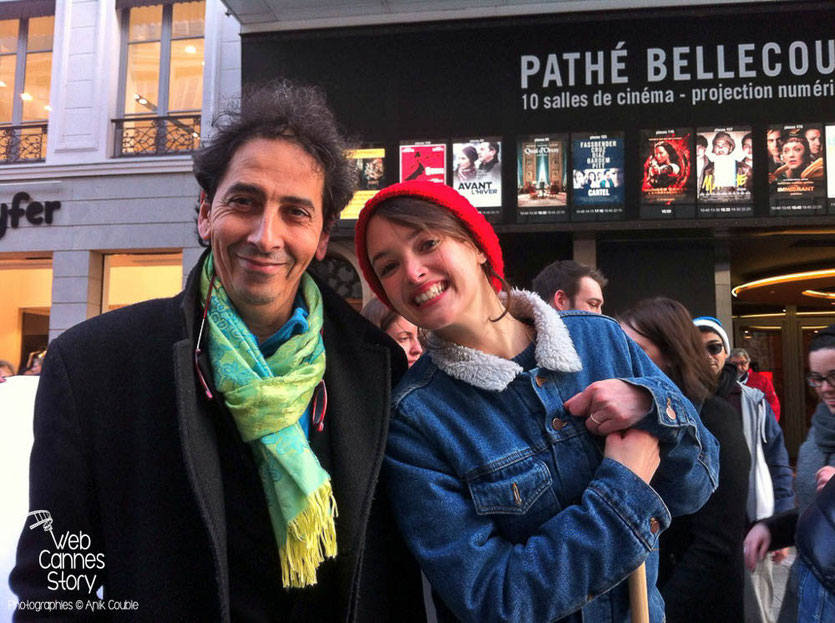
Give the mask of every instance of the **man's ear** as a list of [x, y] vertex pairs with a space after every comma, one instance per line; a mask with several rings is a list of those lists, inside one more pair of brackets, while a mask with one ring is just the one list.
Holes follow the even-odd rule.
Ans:
[[200, 198], [200, 204], [197, 223], [198, 227], [198, 232], [202, 240], [209, 242], [211, 235], [210, 217], [211, 203], [207, 197], [205, 191], [201, 191]]
[[320, 236], [319, 242], [316, 251], [315, 256], [318, 261], [322, 261], [326, 257], [327, 248], [329, 240], [329, 231], [325, 231], [324, 228]]
[[556, 309], [560, 311], [564, 311], [570, 309], [571, 307], [570, 299], [566, 295], [564, 291], [560, 289], [555, 292], [553, 300], [553, 305]]

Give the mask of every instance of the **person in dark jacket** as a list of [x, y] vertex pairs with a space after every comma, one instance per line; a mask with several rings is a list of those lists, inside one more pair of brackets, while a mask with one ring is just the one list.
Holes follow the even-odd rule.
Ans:
[[796, 545], [798, 554], [789, 579], [789, 585], [795, 597], [790, 603], [784, 602], [780, 615], [781, 621], [788, 607], [792, 608], [792, 613], [786, 612], [785, 616], [800, 623], [809, 623], [835, 620], [835, 481], [832, 468], [823, 467], [817, 473], [817, 494], [802, 514], [795, 508], [765, 519], [754, 526], [746, 539], [746, 563], [750, 570], [763, 558], [769, 550]]
[[[391, 385], [407, 370], [403, 350], [306, 271], [313, 258], [325, 257], [329, 228], [354, 191], [355, 173], [344, 155], [346, 145], [320, 91], [287, 83], [275, 83], [249, 93], [216, 124], [211, 142], [194, 155], [195, 175], [203, 191], [197, 221], [199, 235], [210, 247], [191, 272], [184, 292], [173, 298], [142, 303], [86, 321], [62, 334], [49, 347], [36, 404], [31, 470], [30, 515], [20, 540], [11, 585], [19, 597], [18, 619], [48, 615], [68, 620], [120, 616], [149, 621], [395, 621], [424, 618], [419, 573], [394, 528], [385, 492], [377, 487], [388, 428]], [[32, 610], [37, 602], [70, 606]]]
[[703, 353], [702, 341], [688, 311], [677, 301], [662, 297], [643, 300], [618, 318], [623, 329], [676, 384], [685, 396], [696, 405], [704, 424], [720, 443], [719, 486], [703, 507], [693, 514], [674, 518], [669, 529], [661, 535], [658, 585], [665, 602], [665, 611], [668, 623], [730, 621], [743, 621], [743, 589], [744, 585], [743, 540], [746, 523], [745, 509], [750, 459], [738, 416], [727, 402], [713, 395], [716, 380]]

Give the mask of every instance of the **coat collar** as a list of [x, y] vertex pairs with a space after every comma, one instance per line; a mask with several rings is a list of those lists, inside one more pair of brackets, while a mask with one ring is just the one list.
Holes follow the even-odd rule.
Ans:
[[[583, 368], [567, 328], [557, 312], [534, 293], [514, 288], [511, 294], [509, 312], [513, 317], [523, 321], [532, 321], [537, 333], [535, 355], [538, 367], [561, 372], [577, 372]], [[516, 362], [444, 340], [431, 333], [428, 340], [428, 353], [435, 365], [450, 376], [482, 389], [497, 391], [504, 390], [515, 377], [524, 371]], [[505, 297], [503, 293], [499, 296], [504, 301]]]

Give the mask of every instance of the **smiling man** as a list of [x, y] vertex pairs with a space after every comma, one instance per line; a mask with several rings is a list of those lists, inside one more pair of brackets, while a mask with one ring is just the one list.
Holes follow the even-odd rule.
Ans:
[[586, 311], [601, 314], [604, 301], [602, 290], [608, 282], [600, 270], [571, 260], [554, 261], [541, 271], [534, 279], [532, 283], [532, 289], [544, 300], [559, 311], [574, 310]]
[[194, 172], [202, 191], [197, 223], [200, 238], [208, 247], [179, 296], [128, 307], [77, 325], [52, 342], [44, 365], [36, 410], [30, 510], [49, 510], [55, 537], [69, 532], [87, 545], [83, 554], [101, 554], [102, 567], [76, 570], [94, 580], [93, 588], [51, 590], [40, 552], [54, 543], [42, 530], [23, 529], [12, 584], [21, 601], [94, 600], [98, 588], [107, 600], [136, 603], [136, 616], [144, 620], [351, 621], [422, 620], [423, 612], [420, 577], [394, 528], [384, 491], [377, 486], [389, 420], [390, 387], [407, 369], [403, 350], [306, 271], [314, 258], [324, 258], [331, 226], [354, 192], [355, 174], [333, 116], [319, 90], [278, 83], [244, 96], [240, 110], [228, 110], [214, 129], [211, 142], [194, 155]]

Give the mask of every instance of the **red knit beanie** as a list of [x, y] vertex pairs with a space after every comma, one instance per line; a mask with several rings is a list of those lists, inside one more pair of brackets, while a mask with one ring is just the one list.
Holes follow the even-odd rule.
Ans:
[[[448, 210], [461, 221], [472, 237], [475, 244], [485, 254], [489, 266], [498, 277], [504, 279], [504, 268], [502, 252], [495, 232], [484, 216], [464, 197], [451, 187], [441, 183], [424, 181], [407, 181], [392, 185], [380, 191], [367, 202], [358, 217], [355, 232], [355, 248], [360, 267], [367, 282], [378, 298], [390, 308], [393, 308], [368, 258], [366, 233], [368, 224], [377, 207], [388, 200], [397, 197], [413, 197], [425, 200]], [[497, 292], [501, 290], [502, 282], [493, 276], [490, 283]]]

